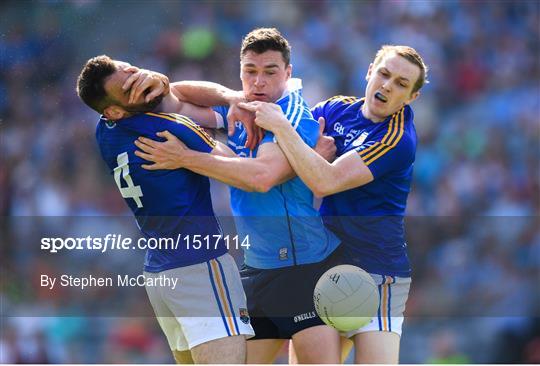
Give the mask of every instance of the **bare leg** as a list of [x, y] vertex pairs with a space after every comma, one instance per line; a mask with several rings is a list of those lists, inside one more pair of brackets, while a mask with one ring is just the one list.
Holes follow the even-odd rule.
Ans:
[[318, 326], [312, 327], [303, 330], [293, 335], [292, 340], [297, 358], [297, 362], [302, 364], [315, 363], [320, 364], [324, 363], [335, 364], [339, 363], [340, 359], [340, 342], [338, 332], [334, 329], [325, 325]]
[[[340, 363], [343, 364], [347, 359], [353, 347], [354, 347], [354, 342], [349, 339], [344, 337], [340, 337], [341, 347], [341, 356]], [[293, 343], [291, 341], [289, 344], [289, 364], [297, 364], [299, 363], [296, 354]]]
[[355, 352], [355, 363], [360, 364], [397, 364], [399, 361], [399, 356], [400, 336], [394, 332], [372, 331], [370, 332], [360, 333], [354, 336]]
[[281, 339], [261, 339], [257, 340], [247, 341], [247, 364], [269, 364], [273, 363], [275, 359], [285, 340]]
[[206, 342], [195, 347], [191, 351], [192, 356], [195, 363], [200, 364], [242, 364], [246, 362], [246, 341], [244, 335], [234, 336], [226, 337]]

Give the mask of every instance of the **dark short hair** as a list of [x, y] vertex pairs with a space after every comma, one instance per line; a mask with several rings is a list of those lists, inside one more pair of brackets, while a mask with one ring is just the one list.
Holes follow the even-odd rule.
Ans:
[[282, 55], [283, 60], [286, 66], [288, 66], [290, 62], [290, 58], [291, 48], [288, 42], [276, 28], [257, 28], [246, 35], [242, 41], [241, 56], [245, 55], [247, 51], [252, 51], [258, 54], [261, 54], [270, 50], [279, 51]]
[[102, 114], [104, 109], [114, 103], [114, 100], [107, 95], [104, 86], [105, 80], [116, 71], [116, 66], [111, 58], [105, 55], [101, 55], [88, 60], [81, 71], [78, 77], [76, 91], [81, 100], [91, 108]]

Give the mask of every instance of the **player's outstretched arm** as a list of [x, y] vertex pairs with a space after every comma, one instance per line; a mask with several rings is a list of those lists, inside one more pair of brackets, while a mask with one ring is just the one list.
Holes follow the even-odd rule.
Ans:
[[125, 81], [122, 87], [123, 91], [129, 91], [129, 103], [132, 103], [145, 93], [145, 102], [149, 102], [156, 97], [163, 96], [162, 102], [153, 112], [164, 112], [181, 114], [197, 121], [202, 126], [206, 128], [217, 128], [217, 120], [216, 113], [211, 109], [207, 107], [203, 107], [184, 101], [177, 97], [175, 93], [169, 94], [170, 90], [169, 79], [164, 75], [154, 71], [143, 69], [131, 65], [123, 70], [132, 73]]
[[[269, 103], [253, 102], [239, 105], [256, 113], [255, 123], [259, 126], [273, 132], [281, 149], [286, 156], [290, 164], [296, 173], [313, 192], [317, 197], [322, 197], [366, 184], [374, 179], [373, 175], [355, 150], [340, 157], [331, 164], [327, 161], [305, 143], [290, 124], [279, 107]], [[324, 124], [324, 118], [318, 122]]]
[[233, 135], [236, 121], [241, 121], [245, 128], [247, 133], [247, 139], [246, 146], [251, 150], [255, 149], [256, 145], [260, 142], [263, 136], [263, 131], [254, 124], [254, 115], [247, 111], [237, 107], [238, 103], [247, 101], [242, 91], [235, 91], [220, 84], [204, 81], [182, 81], [171, 84], [171, 90], [179, 100], [205, 107], [209, 107], [221, 105], [229, 106], [229, 111], [227, 116], [228, 128], [228, 134]]
[[180, 81], [171, 84], [171, 90], [180, 100], [184, 101], [205, 107], [210, 107], [220, 105], [231, 105], [245, 100], [243, 92], [230, 89], [220, 84], [204, 81]]
[[272, 143], [265, 143], [259, 148], [258, 157], [254, 159], [250, 159], [234, 157], [225, 157], [212, 154], [203, 154], [192, 150], [185, 158], [184, 167], [198, 173], [215, 179], [224, 183], [249, 192], [267, 192], [275, 186], [284, 182], [294, 177], [295, 175], [285, 156], [276, 144]]
[[143, 93], [148, 94], [145, 98], [147, 102], [156, 97], [162, 95], [166, 96], [171, 91], [174, 98], [165, 98], [156, 111], [161, 112], [173, 112], [188, 116], [196, 120], [203, 126], [207, 128], [219, 128], [215, 114], [209, 107], [227, 104], [230, 108], [227, 117], [229, 135], [233, 135], [236, 121], [241, 121], [246, 129], [248, 138], [245, 146], [253, 150], [263, 137], [263, 131], [253, 123], [254, 116], [250, 112], [237, 108], [237, 104], [245, 100], [244, 93], [240, 91], [235, 91], [216, 83], [203, 81], [184, 81], [171, 84], [166, 76], [159, 73], [130, 66], [128, 71], [133, 73], [125, 82], [122, 87], [125, 91], [130, 90], [130, 104]]
[[371, 172], [357, 152], [353, 150], [330, 163], [304, 143], [291, 127], [290, 130], [286, 129], [274, 132], [281, 148], [287, 157], [294, 170], [317, 197], [323, 197], [367, 184], [375, 179]]
[[272, 143], [263, 144], [259, 149], [257, 158], [249, 159], [234, 157], [234, 153], [227, 147], [219, 143], [210, 154], [189, 149], [177, 138], [168, 131], [158, 133], [158, 137], [166, 138], [165, 143], [141, 137], [134, 143], [141, 151], [134, 152], [138, 156], [155, 164], [143, 165], [143, 168], [150, 170], [185, 168], [246, 191], [266, 192], [276, 185], [280, 184], [290, 179], [295, 175], [285, 156], [276, 144]]

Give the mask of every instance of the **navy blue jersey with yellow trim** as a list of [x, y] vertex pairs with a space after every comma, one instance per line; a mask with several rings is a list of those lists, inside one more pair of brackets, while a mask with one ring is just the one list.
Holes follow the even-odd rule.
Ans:
[[191, 149], [210, 153], [217, 143], [202, 128], [188, 118], [177, 114], [153, 113], [137, 114], [113, 123], [102, 117], [97, 125], [96, 136], [101, 153], [123, 197], [135, 216], [139, 227], [144, 236], [158, 238], [175, 238], [182, 235], [177, 248], [147, 249], [144, 268], [148, 272], [160, 272], [168, 269], [201, 263], [224, 254], [226, 250], [223, 241], [218, 242], [218, 247], [214, 248], [214, 241], [209, 249], [204, 246], [200, 249], [187, 248], [187, 243], [181, 239], [198, 235], [220, 235], [221, 229], [213, 212], [208, 178], [184, 169], [151, 171], [143, 169], [141, 165], [150, 163], [133, 154], [137, 148], [133, 142], [140, 136], [161, 141], [165, 140], [156, 136], [157, 132], [167, 130], [179, 138]]
[[412, 109], [407, 105], [383, 122], [375, 123], [364, 117], [361, 111], [363, 100], [353, 97], [338, 96], [316, 105], [312, 111], [315, 118], [324, 117], [326, 121], [325, 133], [335, 139], [338, 157], [352, 151], [356, 151], [373, 174], [374, 180], [366, 185], [335, 194], [324, 198], [320, 210], [326, 225], [343, 241], [349, 252], [353, 262], [369, 272], [385, 275], [410, 276], [410, 265], [407, 255], [403, 222], [407, 198], [411, 185], [417, 141]]

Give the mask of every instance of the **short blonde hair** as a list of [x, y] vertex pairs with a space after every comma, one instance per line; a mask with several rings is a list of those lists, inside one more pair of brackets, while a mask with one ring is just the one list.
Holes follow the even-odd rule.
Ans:
[[393, 52], [406, 59], [410, 62], [416, 65], [420, 68], [420, 74], [412, 89], [412, 93], [416, 92], [422, 88], [425, 84], [429, 83], [428, 78], [427, 80], [428, 66], [424, 62], [422, 58], [418, 52], [413, 48], [408, 46], [398, 45], [383, 45], [378, 51], [373, 62], [374, 66], [380, 63], [384, 57], [388, 54]]

